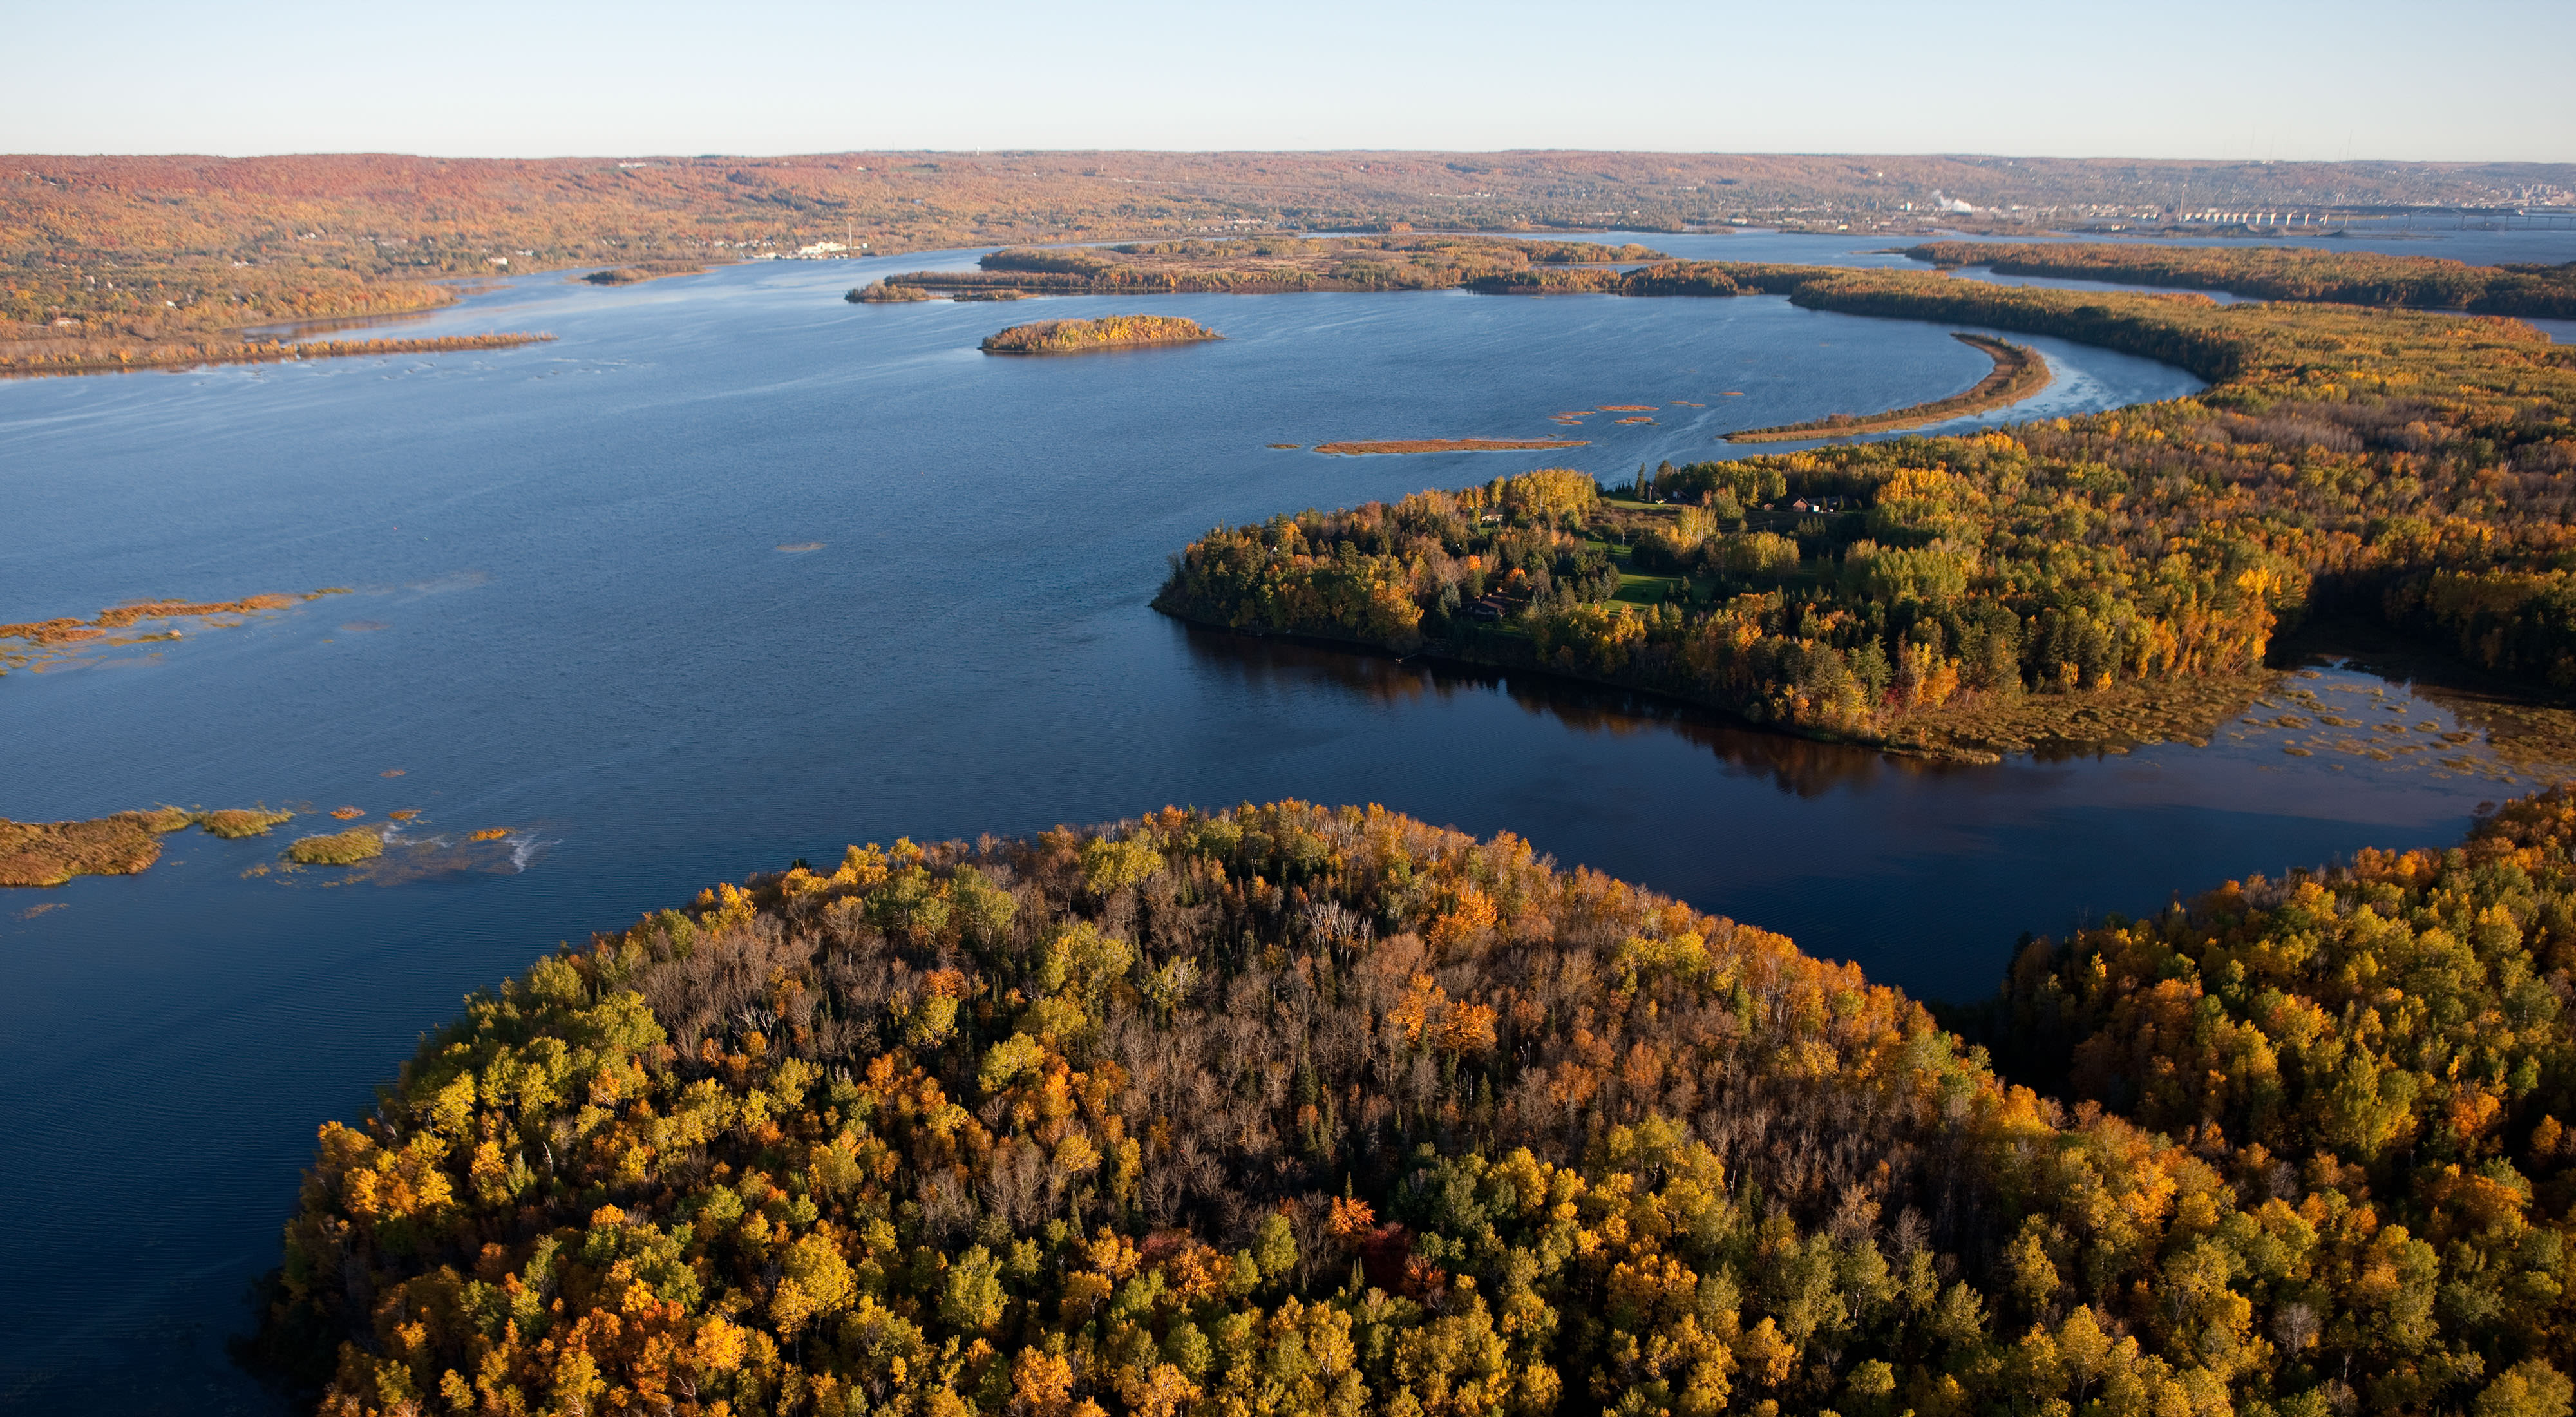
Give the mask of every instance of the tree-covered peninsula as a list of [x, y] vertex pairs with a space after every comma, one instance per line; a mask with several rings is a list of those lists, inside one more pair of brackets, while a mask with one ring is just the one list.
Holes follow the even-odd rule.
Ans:
[[2323, 611], [2372, 618], [2544, 692], [2576, 690], [2576, 538], [2568, 517], [2576, 451], [2576, 354], [2519, 322], [2287, 302], [2220, 307], [2199, 296], [2077, 293], [1891, 272], [1675, 263], [1624, 272], [1539, 272], [1496, 287], [1717, 295], [1773, 290], [1814, 308], [2056, 335], [2177, 363], [2214, 382], [2202, 396], [1956, 438], [1909, 438], [1658, 471], [1623, 501], [1605, 501], [1581, 474], [1558, 473], [1213, 531], [1178, 555], [1158, 605], [1208, 625], [1339, 639], [1656, 690], [1792, 730], [1941, 752], [2197, 734], [2228, 708], [2282, 626]]
[[1186, 318], [1152, 315], [1126, 315], [1087, 319], [1054, 320], [1013, 326], [988, 337], [979, 346], [987, 354], [1028, 355], [1079, 353], [1126, 347], [1203, 342], [1224, 339], [1222, 335]]
[[852, 848], [834, 869], [755, 877], [543, 960], [428, 1040], [362, 1126], [324, 1125], [258, 1349], [321, 1389], [324, 1414], [1441, 1414], [2046, 1414], [2298, 1417], [2446, 1411], [2564, 1417], [2575, 1363], [2575, 1045], [2564, 1000], [2576, 958], [2576, 799], [2557, 791], [2507, 807], [2450, 852], [2366, 853], [2337, 872], [2234, 883], [2155, 917], [2032, 946], [1977, 1026], [2012, 1042], [2004, 1074], [1912, 1000], [1765, 932], [1587, 871], [1374, 809], [1244, 805], [1009, 841]]
[[2538, 318], [2576, 318], [2576, 264], [2483, 267], [2443, 258], [2280, 247], [2231, 248], [2065, 243], [1989, 243], [1946, 241], [1908, 247], [1904, 254], [1940, 267], [1984, 266], [2003, 274], [2092, 279], [2119, 283], [2217, 290], [2254, 298], [2466, 311], [2471, 313]]

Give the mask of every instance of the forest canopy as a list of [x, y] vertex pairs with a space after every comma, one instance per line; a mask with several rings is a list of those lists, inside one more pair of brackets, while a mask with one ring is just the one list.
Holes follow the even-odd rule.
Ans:
[[1541, 856], [1511, 835], [1480, 841], [1375, 808], [1184, 810], [1031, 840], [851, 848], [834, 868], [758, 876], [544, 959], [428, 1040], [362, 1127], [323, 1126], [261, 1348], [323, 1388], [324, 1413], [1721, 1413], [2337, 1414], [2448, 1411], [2562, 1417], [2569, 1411], [2573, 1064], [2565, 1005], [2576, 955], [2576, 799], [2555, 791], [2506, 807], [2449, 852], [2365, 853], [2337, 871], [2234, 883], [2156, 917], [2031, 946], [1979, 1026], [2014, 1041], [2003, 1073], [1915, 1002], [1760, 930]]

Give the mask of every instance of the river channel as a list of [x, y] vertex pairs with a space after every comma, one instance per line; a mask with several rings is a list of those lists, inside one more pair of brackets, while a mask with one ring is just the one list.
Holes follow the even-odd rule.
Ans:
[[[0, 1132], [12, 1140], [0, 1181], [0, 1407], [267, 1412], [274, 1403], [226, 1361], [322, 1118], [357, 1118], [424, 1031], [541, 952], [740, 876], [863, 841], [1020, 833], [1184, 803], [1372, 801], [1481, 834], [1510, 829], [1548, 851], [1774, 929], [1921, 995], [1966, 999], [1991, 990], [2018, 937], [2371, 845], [2447, 844], [2476, 808], [2534, 780], [2477, 742], [2384, 758], [2245, 723], [2210, 744], [1967, 769], [1897, 761], [1569, 688], [1191, 631], [1147, 609], [1169, 554], [1206, 527], [1564, 464], [1622, 479], [1640, 463], [1726, 455], [1726, 429], [1898, 406], [1964, 389], [1989, 367], [1945, 326], [1806, 312], [1779, 300], [1498, 299], [1446, 293], [849, 306], [840, 293], [914, 258], [762, 263], [612, 290], [524, 277], [398, 333], [544, 328], [559, 340], [517, 351], [0, 383], [0, 621], [92, 613], [119, 600], [350, 588], [244, 624], [65, 657], [0, 676], [0, 816], [83, 817], [154, 802], [418, 811], [373, 875], [269, 871], [281, 841], [175, 837], [151, 871], [0, 898]], [[1003, 324], [1139, 308], [1199, 319], [1225, 342], [1068, 359], [988, 359], [974, 345]], [[2155, 363], [2043, 338], [2056, 384], [1995, 422], [2178, 396], [2197, 381]], [[1270, 446], [1342, 439], [1549, 436], [1557, 410], [1652, 404], [1642, 425], [1595, 417], [1566, 452], [1341, 458]], [[2367, 721], [2458, 729], [2450, 708], [2325, 661], [2297, 685]], [[1848, 241], [1709, 237], [1682, 254], [1897, 263]]]

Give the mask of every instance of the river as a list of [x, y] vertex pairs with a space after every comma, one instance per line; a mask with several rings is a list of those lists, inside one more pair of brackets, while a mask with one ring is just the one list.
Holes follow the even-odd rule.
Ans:
[[[0, 1119], [14, 1163], [0, 1170], [0, 1407], [267, 1412], [273, 1401], [226, 1361], [321, 1118], [357, 1118], [424, 1031], [542, 951], [740, 876], [864, 841], [1028, 832], [1184, 802], [1374, 801], [1474, 832], [1519, 831], [1549, 853], [1671, 891], [1931, 997], [1990, 990], [2018, 936], [2372, 845], [2440, 844], [2531, 778], [2480, 748], [2400, 758], [2281, 751], [2294, 734], [2240, 724], [2214, 743], [1976, 769], [1927, 766], [1737, 729], [1613, 696], [1190, 631], [1146, 609], [1169, 553], [1209, 526], [1565, 464], [1621, 479], [1642, 462], [1723, 455], [1722, 430], [1911, 403], [1969, 385], [1988, 365], [1941, 326], [1799, 311], [1781, 300], [1496, 299], [1449, 293], [848, 306], [840, 292], [914, 258], [764, 263], [614, 289], [522, 277], [398, 333], [545, 328], [559, 341], [517, 351], [0, 383], [0, 619], [89, 614], [121, 599], [352, 588], [246, 624], [74, 655], [0, 678], [0, 815], [71, 818], [155, 802], [419, 811], [375, 875], [263, 871], [283, 842], [174, 837], [153, 869], [0, 900]], [[973, 345], [1003, 324], [1136, 308], [1200, 319], [1226, 342], [1064, 359], [987, 359]], [[1610, 403], [1655, 404], [1651, 425], [1594, 419], [1570, 452], [1340, 459], [1266, 446], [1358, 438], [1551, 435], [1551, 412]], [[2007, 418], [2110, 407], [2196, 388], [2180, 370], [2037, 339], [2060, 378]], [[1756, 234], [1655, 240], [1679, 255], [1901, 263], [1862, 242]], [[2304, 685], [2361, 711], [2452, 727], [2447, 708], [2330, 664]]]

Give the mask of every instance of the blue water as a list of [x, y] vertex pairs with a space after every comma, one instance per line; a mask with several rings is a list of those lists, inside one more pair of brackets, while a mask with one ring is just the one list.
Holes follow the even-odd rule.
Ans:
[[[0, 620], [85, 613], [127, 598], [354, 588], [235, 628], [189, 625], [182, 640], [103, 646], [0, 677], [0, 815], [72, 818], [148, 803], [419, 809], [382, 872], [262, 872], [283, 842], [176, 837], [151, 871], [0, 900], [0, 1133], [13, 1139], [0, 1179], [0, 1404], [32, 1410], [265, 1411], [270, 1400], [225, 1361], [320, 1119], [352, 1116], [458, 999], [552, 947], [743, 875], [860, 841], [1026, 832], [1183, 802], [1375, 801], [1656, 885], [1936, 997], [1987, 992], [2019, 934], [2360, 847], [2450, 841], [2477, 802], [2513, 791], [2505, 771], [2286, 756], [2260, 735], [2085, 759], [1944, 770], [1729, 728], [1623, 699], [1187, 631], [1145, 608], [1170, 552], [1212, 524], [1460, 484], [1555, 462], [1622, 479], [1641, 462], [1722, 455], [1724, 429], [1905, 404], [1967, 386], [1989, 366], [1943, 327], [1800, 311], [1779, 300], [1491, 299], [1460, 294], [1162, 297], [1140, 305], [1217, 327], [1224, 343], [1062, 359], [988, 359], [973, 345], [1002, 324], [1141, 308], [1125, 299], [851, 307], [841, 291], [922, 259], [763, 264], [613, 290], [524, 277], [402, 332], [545, 328], [557, 342], [508, 352], [0, 383]], [[1339, 459], [1264, 445], [1358, 438], [1551, 435], [1550, 412], [1605, 403], [1656, 403], [1655, 425], [1591, 424], [1567, 453]], [[2197, 386], [2173, 368], [2040, 340], [2060, 378], [2022, 417], [2171, 397]], [[1853, 243], [1749, 235], [1690, 239], [1746, 256], [1783, 243], [1814, 259], [1876, 260]], [[2317, 683], [2361, 697], [2378, 683], [2336, 671]]]

